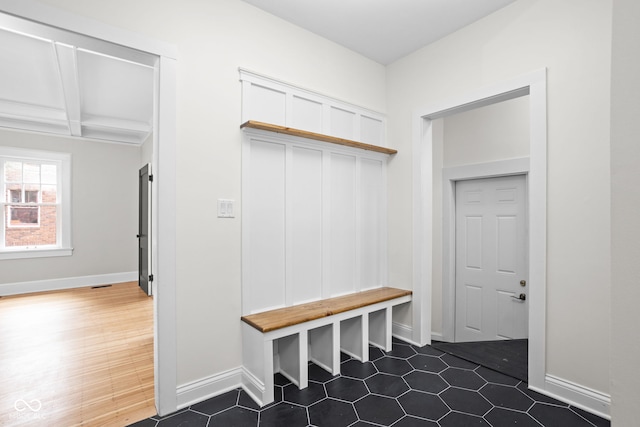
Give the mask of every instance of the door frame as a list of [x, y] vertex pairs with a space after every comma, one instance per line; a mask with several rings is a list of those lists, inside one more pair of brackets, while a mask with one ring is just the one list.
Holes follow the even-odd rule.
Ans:
[[155, 174], [153, 185], [155, 189], [151, 207], [153, 243], [151, 250], [154, 268], [154, 372], [155, 404], [159, 415], [163, 416], [177, 411], [177, 367], [176, 292], [176, 152], [177, 126], [176, 111], [177, 49], [174, 45], [133, 32], [31, 0], [0, 0], [0, 11], [25, 19], [141, 51], [156, 56], [155, 73], [153, 141], [153, 156], [151, 164]]
[[529, 216], [529, 281], [532, 285], [530, 289], [529, 324], [529, 365], [528, 369], [529, 387], [541, 391], [546, 390], [545, 376], [546, 372], [546, 266], [547, 198], [547, 72], [544, 68], [521, 76], [487, 86], [437, 104], [414, 111], [412, 120], [413, 228], [413, 341], [422, 345], [431, 343], [433, 240], [433, 120], [522, 96], [529, 95], [530, 111], [530, 149], [528, 178]]
[[[448, 168], [443, 169], [442, 205], [443, 213], [442, 236], [443, 234], [442, 305], [443, 325], [442, 340], [448, 342], [455, 342], [456, 280], [456, 239], [456, 208], [455, 204], [456, 186], [457, 181], [525, 175], [526, 199], [525, 206], [527, 222], [527, 245], [530, 238], [528, 233], [529, 227], [529, 157]], [[529, 257], [527, 252], [527, 264], [529, 264]]]

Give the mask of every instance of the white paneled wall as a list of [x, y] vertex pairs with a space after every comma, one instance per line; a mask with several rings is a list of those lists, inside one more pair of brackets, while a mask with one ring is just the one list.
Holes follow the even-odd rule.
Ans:
[[[253, 129], [245, 129], [243, 144], [243, 192], [242, 207], [243, 229], [243, 315], [387, 285], [386, 224], [386, 155], [374, 152]], [[240, 70], [242, 85], [242, 123], [251, 120], [313, 132], [380, 146], [386, 146], [384, 115], [244, 70]]]
[[291, 127], [298, 129], [307, 130], [311, 132], [322, 133], [323, 129], [323, 107], [322, 103], [309, 100], [302, 97], [293, 95], [292, 98], [293, 102], [292, 106], [293, 112], [292, 111]]
[[313, 132], [374, 145], [386, 147], [386, 118], [382, 114], [263, 76], [244, 70], [240, 70], [240, 78], [242, 82], [242, 123], [251, 120]]
[[286, 161], [286, 145], [256, 140], [251, 142], [250, 159], [251, 168], [247, 168], [248, 175], [247, 184], [244, 189], [246, 195], [243, 201], [250, 201], [252, 211], [259, 214], [243, 216], [251, 235], [250, 244], [243, 248], [246, 254], [245, 263], [251, 266], [246, 280], [251, 283], [257, 283], [261, 285], [252, 287], [251, 292], [245, 292], [246, 306], [279, 307], [285, 299], [286, 255], [285, 195]]
[[289, 196], [287, 200], [289, 208], [288, 212], [291, 224], [288, 243], [291, 250], [290, 265], [291, 284], [305, 284], [302, 286], [292, 286], [290, 290], [291, 302], [298, 302], [315, 300], [322, 297], [322, 274], [323, 270], [322, 261], [323, 223], [323, 154], [321, 150], [295, 146], [291, 147], [290, 167], [291, 173]]
[[243, 144], [243, 194], [242, 207], [243, 229], [243, 315], [301, 303], [386, 285], [386, 155], [259, 130], [245, 129]]
[[[379, 243], [386, 239], [386, 218], [385, 214], [386, 205], [384, 194], [380, 193], [380, 188], [385, 188], [384, 177], [384, 163], [376, 160], [362, 158], [360, 164], [360, 227], [359, 225], [360, 235], [359, 241], [361, 245], [359, 253], [361, 258], [360, 267], [360, 283], [374, 283], [379, 280], [382, 273], [380, 264], [376, 261], [384, 257], [383, 246]], [[380, 209], [381, 204], [384, 208]]]
[[357, 160], [355, 156], [332, 153], [329, 156], [331, 166], [330, 175], [330, 238], [329, 275], [328, 292], [331, 296], [344, 294], [356, 291], [357, 271], [356, 267], [357, 255], [356, 251], [357, 245], [357, 234], [356, 193], [356, 172]]

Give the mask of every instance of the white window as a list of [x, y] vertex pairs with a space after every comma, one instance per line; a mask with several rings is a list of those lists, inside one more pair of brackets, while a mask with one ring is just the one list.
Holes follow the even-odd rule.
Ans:
[[71, 158], [70, 154], [4, 147], [0, 147], [0, 175], [3, 193], [0, 202], [2, 209], [2, 226], [0, 232], [0, 259], [8, 259], [71, 255], [70, 184], [70, 170]]

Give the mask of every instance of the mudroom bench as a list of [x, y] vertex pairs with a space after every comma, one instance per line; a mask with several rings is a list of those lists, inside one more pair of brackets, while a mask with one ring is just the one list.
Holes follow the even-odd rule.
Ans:
[[363, 362], [368, 361], [368, 345], [372, 344], [386, 351], [391, 351], [392, 323], [392, 307], [411, 301], [412, 291], [395, 288], [383, 287], [341, 296], [243, 316], [242, 321], [244, 384], [247, 391], [261, 406], [274, 402], [274, 372], [281, 372], [301, 389], [308, 387], [308, 361], [312, 361], [333, 375], [340, 374], [340, 351], [344, 352]]

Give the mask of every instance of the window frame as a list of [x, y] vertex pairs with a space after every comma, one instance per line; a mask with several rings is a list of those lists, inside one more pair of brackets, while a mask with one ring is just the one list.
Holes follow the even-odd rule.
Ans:
[[[0, 260], [47, 257], [68, 256], [72, 255], [73, 249], [71, 245], [71, 157], [71, 153], [56, 152], [0, 146], [0, 176], [2, 180], [3, 197], [0, 201], [1, 215], [3, 223], [0, 229]], [[7, 227], [7, 206], [12, 204], [6, 202], [5, 189], [4, 163], [8, 160], [27, 162], [32, 161], [44, 163], [55, 163], [60, 167], [57, 176], [57, 184], [58, 200], [56, 204], [59, 212], [57, 219], [56, 232], [56, 244], [31, 247], [5, 247], [5, 231]], [[41, 200], [41, 194], [37, 197]]]

